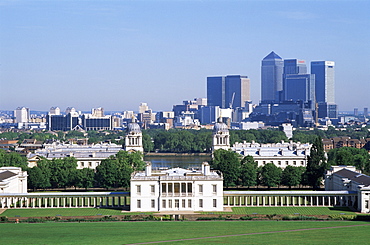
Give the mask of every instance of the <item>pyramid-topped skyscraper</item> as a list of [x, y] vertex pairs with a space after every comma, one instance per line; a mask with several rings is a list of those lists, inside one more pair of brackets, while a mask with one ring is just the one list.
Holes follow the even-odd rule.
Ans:
[[282, 58], [273, 51], [265, 57], [262, 61], [261, 72], [261, 103], [279, 102], [280, 98], [279, 99], [280, 94], [283, 89], [283, 71], [284, 63]]

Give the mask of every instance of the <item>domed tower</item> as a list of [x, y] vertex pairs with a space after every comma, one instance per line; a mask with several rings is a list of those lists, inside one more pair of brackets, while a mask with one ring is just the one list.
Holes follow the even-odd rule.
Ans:
[[143, 152], [142, 135], [141, 129], [139, 125], [133, 120], [132, 121], [132, 122], [128, 124], [127, 131], [125, 139], [125, 148], [124, 146], [125, 151], [138, 151]]
[[228, 128], [226, 124], [221, 122], [217, 122], [214, 126], [213, 133], [213, 137], [212, 152], [218, 149], [222, 149], [227, 150], [230, 148], [229, 133], [229, 132]]

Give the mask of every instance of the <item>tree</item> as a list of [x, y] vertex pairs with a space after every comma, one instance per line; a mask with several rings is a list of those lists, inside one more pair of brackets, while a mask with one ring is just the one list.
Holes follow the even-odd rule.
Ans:
[[44, 189], [50, 187], [51, 187], [50, 179], [51, 175], [51, 171], [49, 167], [49, 165], [50, 161], [46, 159], [42, 159], [38, 161], [37, 166], [27, 169], [28, 177], [27, 179], [28, 181], [29, 188], [38, 189]]
[[254, 160], [252, 156], [247, 156], [243, 158], [241, 162], [241, 169], [240, 174], [241, 184], [244, 186], [248, 186], [248, 188], [251, 186], [256, 186], [257, 184], [257, 167], [258, 165]]
[[370, 174], [370, 156], [366, 150], [364, 149], [360, 149], [352, 147], [343, 147], [339, 148], [333, 149], [328, 152], [328, 163], [331, 165], [341, 165], [354, 166], [359, 170], [366, 174]]
[[5, 167], [9, 166], [20, 167], [23, 169], [21, 170], [25, 170], [29, 167], [26, 166], [28, 165], [27, 158], [22, 156], [19, 154], [14, 152], [8, 153], [5, 151], [1, 149], [0, 150], [0, 167], [6, 166]]
[[282, 170], [274, 164], [272, 163], [268, 163], [264, 165], [261, 170], [261, 181], [262, 185], [266, 186], [270, 189], [272, 187], [274, 187], [280, 184], [282, 174]]
[[76, 177], [77, 160], [73, 157], [65, 157], [67, 158], [59, 159], [55, 158], [50, 161], [49, 163], [49, 167], [51, 171], [52, 175], [51, 174], [50, 181], [51, 183], [53, 188], [64, 188], [69, 187], [75, 185]]
[[224, 186], [228, 187], [236, 184], [240, 175], [240, 169], [241, 165], [240, 160], [240, 155], [237, 153], [230, 151], [222, 149], [217, 149], [219, 150], [214, 151], [214, 156], [210, 164], [213, 169], [219, 170], [222, 172], [224, 180]]
[[282, 172], [282, 184], [289, 187], [291, 189], [292, 186], [297, 186], [301, 183], [302, 177], [303, 171], [304, 173], [304, 167], [302, 171], [302, 167], [295, 167], [288, 165]]
[[97, 167], [96, 172], [95, 178], [97, 182], [101, 187], [106, 188], [117, 188], [121, 187], [126, 188], [130, 186], [130, 182], [131, 174], [135, 171], [142, 170], [146, 164], [142, 160], [142, 154], [139, 152], [134, 152], [120, 151], [114, 156], [110, 156], [109, 158], [102, 160], [100, 165]]
[[308, 185], [312, 186], [313, 189], [317, 189], [321, 186], [321, 181], [328, 166], [326, 162], [325, 154], [321, 137], [317, 137], [314, 142], [311, 148], [310, 155], [308, 156], [308, 160], [305, 174], [304, 175], [305, 181]]
[[86, 188], [84, 189], [90, 188], [94, 186], [94, 179], [95, 173], [93, 169], [88, 168], [85, 168], [81, 169], [77, 169], [76, 176], [77, 177], [76, 186], [82, 188]]

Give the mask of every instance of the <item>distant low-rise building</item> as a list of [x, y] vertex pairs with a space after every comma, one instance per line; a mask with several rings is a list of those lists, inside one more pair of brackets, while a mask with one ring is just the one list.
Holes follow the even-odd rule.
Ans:
[[307, 143], [302, 145], [300, 142], [285, 142], [270, 144], [261, 144], [253, 141], [250, 143], [246, 142], [240, 143], [236, 142], [231, 149], [235, 152], [240, 154], [244, 156], [252, 156], [259, 166], [263, 166], [268, 163], [274, 163], [277, 167], [284, 168], [288, 166], [301, 167], [306, 167], [308, 158], [310, 151], [312, 145]]

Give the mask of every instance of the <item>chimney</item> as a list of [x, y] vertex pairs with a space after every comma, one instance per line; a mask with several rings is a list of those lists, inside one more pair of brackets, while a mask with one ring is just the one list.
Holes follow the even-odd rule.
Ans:
[[151, 162], [147, 162], [147, 164], [145, 170], [145, 175], [147, 176], [151, 176], [152, 172], [152, 166]]
[[210, 164], [209, 166], [208, 162], [203, 162], [202, 167], [202, 171], [205, 176], [210, 175]]

